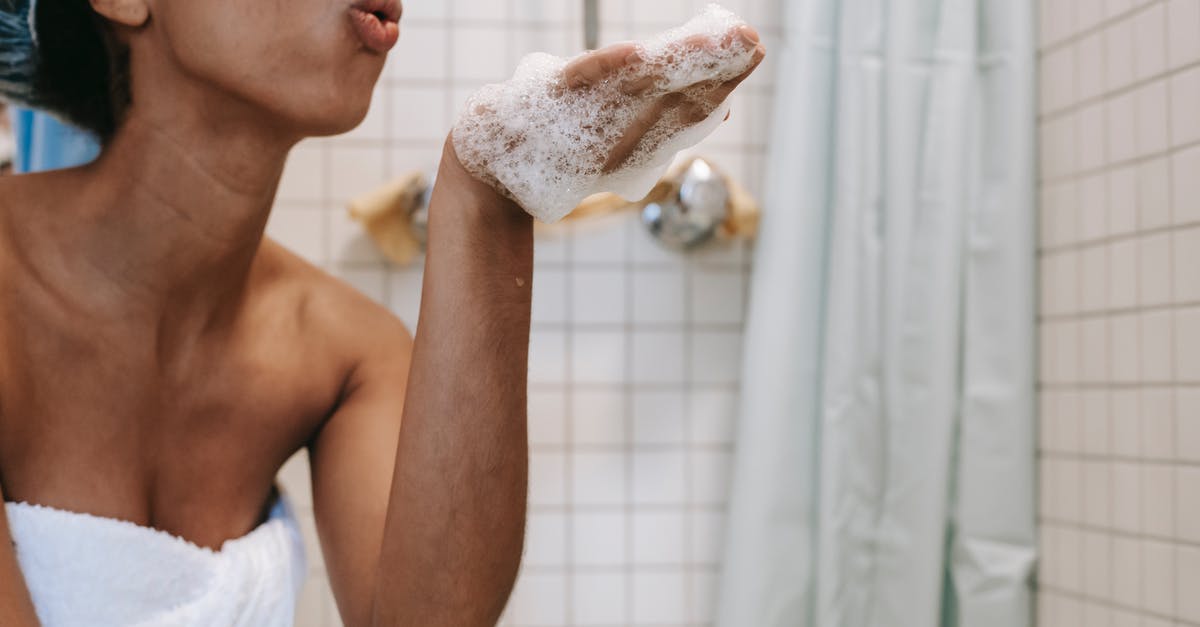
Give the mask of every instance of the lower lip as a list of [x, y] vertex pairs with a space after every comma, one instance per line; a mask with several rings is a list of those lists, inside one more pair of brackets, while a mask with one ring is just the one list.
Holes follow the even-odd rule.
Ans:
[[388, 53], [396, 44], [399, 37], [399, 23], [388, 21], [382, 21], [373, 14], [357, 9], [351, 8], [350, 13], [351, 23], [357, 35], [365, 47], [377, 53]]

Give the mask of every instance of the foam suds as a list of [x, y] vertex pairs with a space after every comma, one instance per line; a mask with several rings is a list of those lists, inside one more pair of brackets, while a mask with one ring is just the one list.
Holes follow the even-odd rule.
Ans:
[[[529, 55], [521, 63], [514, 77], [506, 83], [486, 86], [470, 98], [452, 133], [459, 158], [470, 172], [512, 198], [537, 219], [552, 224], [571, 212], [584, 198], [598, 192], [613, 192], [631, 200], [641, 199], [653, 188], [677, 152], [699, 143], [719, 126], [729, 111], [728, 102], [719, 105], [702, 123], [689, 125], [673, 113], [665, 116], [645, 137], [626, 164], [612, 172], [601, 172], [605, 162], [634, 120], [668, 93], [679, 92], [697, 100], [721, 82], [740, 76], [752, 66], [754, 50], [732, 34], [745, 23], [730, 12], [714, 4], [688, 23], [636, 45], [643, 62], [619, 71], [596, 85], [570, 90], [563, 88], [563, 68], [573, 60], [540, 53]], [[636, 97], [621, 92], [623, 83], [648, 76], [658, 77], [652, 89]]]

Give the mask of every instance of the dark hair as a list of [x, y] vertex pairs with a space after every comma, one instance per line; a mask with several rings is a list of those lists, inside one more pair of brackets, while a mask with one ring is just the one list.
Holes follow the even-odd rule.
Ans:
[[106, 22], [92, 10], [89, 0], [39, 0], [35, 6], [35, 20], [38, 44], [33, 84], [34, 104], [95, 135], [102, 141], [107, 141], [113, 135], [130, 100], [128, 51], [112, 35]]

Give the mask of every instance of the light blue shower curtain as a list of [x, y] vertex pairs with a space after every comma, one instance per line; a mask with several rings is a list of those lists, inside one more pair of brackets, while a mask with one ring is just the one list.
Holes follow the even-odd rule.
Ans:
[[1034, 25], [1031, 0], [788, 0], [783, 3], [784, 41], [772, 50], [779, 73], [763, 226], [757, 250], [747, 333], [739, 437], [718, 614], [720, 627], [1022, 627], [1032, 624], [1031, 580], [1035, 557], [1034, 490]]
[[43, 112], [28, 109], [16, 108], [9, 112], [13, 125], [16, 146], [15, 173], [24, 173], [72, 167], [93, 161], [99, 153], [100, 146], [94, 137]]

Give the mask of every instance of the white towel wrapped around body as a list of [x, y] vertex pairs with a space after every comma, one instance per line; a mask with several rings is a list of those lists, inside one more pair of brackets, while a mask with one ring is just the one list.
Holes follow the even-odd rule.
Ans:
[[5, 503], [17, 558], [43, 627], [290, 627], [293, 623], [297, 599], [307, 571], [303, 542], [290, 502], [281, 494], [273, 504], [268, 520], [243, 537], [227, 541], [215, 552], [168, 533], [130, 522], [23, 503]]

